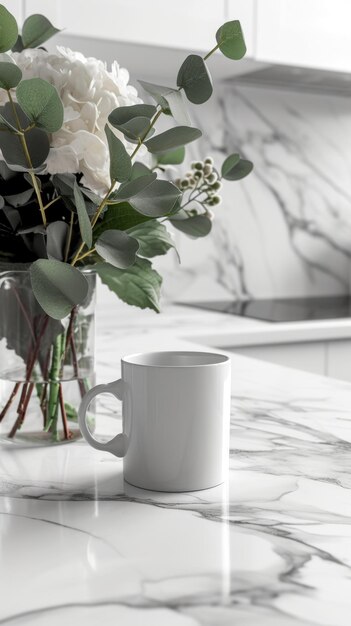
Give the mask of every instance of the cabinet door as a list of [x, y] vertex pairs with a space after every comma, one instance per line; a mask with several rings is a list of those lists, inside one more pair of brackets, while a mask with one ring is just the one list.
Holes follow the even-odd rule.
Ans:
[[225, 17], [225, 21], [236, 20], [240, 20], [246, 44], [248, 57], [253, 57], [255, 52], [254, 47], [254, 41], [255, 11], [254, 0], [228, 0], [226, 13]]
[[327, 343], [327, 370], [328, 376], [345, 381], [351, 382], [351, 340], [345, 340], [339, 341], [331, 341]]
[[175, 2], [168, 2], [164, 0], [88, 0], [53, 0], [49, 3], [45, 0], [26, 0], [26, 13], [41, 12], [53, 20], [58, 27], [65, 28], [65, 34], [70, 34], [96, 38], [175, 48], [208, 51], [215, 45], [215, 32], [224, 20], [224, 0], [195, 0]]
[[351, 4], [349, 0], [257, 0], [256, 58], [263, 61], [322, 69], [341, 71], [351, 71], [351, 40], [350, 36]]
[[274, 345], [252, 346], [226, 349], [238, 354], [249, 357], [305, 371], [324, 375], [326, 374], [325, 361], [325, 345], [321, 342], [311, 342], [309, 343], [287, 344]]

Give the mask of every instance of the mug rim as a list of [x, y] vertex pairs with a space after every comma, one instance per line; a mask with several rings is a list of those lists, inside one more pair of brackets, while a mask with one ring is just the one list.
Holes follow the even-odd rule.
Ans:
[[[172, 350], [168, 351], [154, 351], [134, 353], [125, 356], [121, 358], [121, 362], [130, 365], [138, 367], [157, 368], [173, 368], [177, 369], [182, 368], [198, 368], [220, 366], [230, 362], [231, 361], [230, 357], [224, 354], [215, 352], [176, 350]], [[219, 360], [214, 360], [202, 363], [193, 363], [167, 364], [147, 363], [137, 362], [135, 359], [142, 357], [148, 357], [152, 356], [156, 357], [159, 355], [163, 356], [166, 355], [173, 355], [193, 357], [207, 357]]]

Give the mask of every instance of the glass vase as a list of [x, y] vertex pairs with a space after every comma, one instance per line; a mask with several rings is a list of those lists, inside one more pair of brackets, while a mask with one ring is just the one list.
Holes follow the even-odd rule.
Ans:
[[[0, 271], [0, 438], [2, 443], [26, 445], [44, 445], [68, 442], [80, 437], [77, 419], [77, 412], [82, 396], [95, 382], [94, 371], [95, 272], [83, 271], [89, 285], [88, 298], [78, 307], [73, 308], [69, 316], [59, 321], [48, 316], [36, 301], [32, 292], [29, 271]], [[92, 429], [95, 421], [95, 408], [93, 402], [89, 410]]]

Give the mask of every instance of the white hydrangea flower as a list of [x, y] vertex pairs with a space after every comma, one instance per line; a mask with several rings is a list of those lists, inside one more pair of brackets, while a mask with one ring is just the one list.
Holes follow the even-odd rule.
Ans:
[[[104, 193], [110, 184], [108, 145], [104, 130], [108, 116], [115, 107], [132, 105], [142, 102], [135, 88], [129, 84], [129, 73], [115, 61], [109, 71], [105, 63], [92, 57], [86, 58], [83, 54], [58, 46], [56, 55], [39, 49], [27, 49], [19, 53], [13, 53], [12, 58], [22, 71], [24, 79], [39, 77], [46, 80], [56, 87], [64, 105], [64, 122], [61, 129], [51, 135], [50, 142], [51, 148], [47, 159], [46, 172], [51, 174], [60, 173], [83, 173], [82, 183], [98, 193]], [[134, 150], [134, 145], [126, 141], [121, 133], [114, 131], [123, 142], [130, 154]], [[0, 89], [0, 105], [7, 100], [5, 91]]]

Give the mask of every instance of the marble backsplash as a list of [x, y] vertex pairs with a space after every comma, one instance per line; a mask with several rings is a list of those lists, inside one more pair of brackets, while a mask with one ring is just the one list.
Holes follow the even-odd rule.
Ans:
[[204, 130], [203, 139], [188, 150], [189, 160], [211, 154], [220, 166], [227, 153], [238, 152], [255, 163], [254, 172], [242, 182], [224, 184], [222, 205], [215, 208], [216, 217], [211, 235], [206, 239], [193, 241], [177, 233], [176, 237], [182, 262], [180, 267], [175, 255], [160, 259], [157, 264], [164, 277], [164, 294], [167, 299], [179, 300], [256, 297], [281, 297], [344, 293], [349, 291], [351, 247], [351, 102], [348, 98], [246, 86], [226, 82], [216, 90], [216, 94], [206, 105], [192, 109], [192, 122]]

